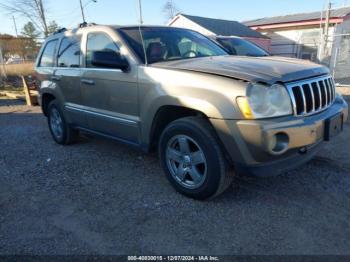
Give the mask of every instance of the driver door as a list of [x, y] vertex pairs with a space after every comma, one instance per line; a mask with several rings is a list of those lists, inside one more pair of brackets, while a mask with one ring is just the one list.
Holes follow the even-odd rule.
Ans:
[[92, 52], [99, 51], [107, 51], [120, 52], [120, 49], [115, 40], [107, 32], [92, 31], [87, 34], [86, 38], [85, 67], [82, 72], [81, 85], [82, 96], [84, 103], [83, 109], [86, 113], [88, 126], [90, 130], [122, 140], [132, 143], [138, 144], [139, 130], [138, 103], [138, 95], [137, 72], [135, 67], [130, 67], [130, 71], [124, 72], [119, 69], [115, 69], [99, 67], [92, 65]]

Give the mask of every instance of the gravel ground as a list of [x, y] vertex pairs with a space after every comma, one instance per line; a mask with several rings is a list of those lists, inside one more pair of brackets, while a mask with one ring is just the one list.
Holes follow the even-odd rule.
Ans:
[[17, 101], [1, 98], [0, 103], [0, 254], [173, 254], [208, 254], [212, 255], [235, 254], [350, 254], [350, 123], [346, 124], [344, 133], [325, 145], [325, 150], [308, 164], [292, 172], [273, 178], [262, 179], [243, 177], [239, 179], [239, 186], [228, 190], [225, 194], [211, 202], [199, 202], [184, 197], [173, 190], [162, 173], [155, 155], [148, 155], [127, 146], [99, 138], [83, 137], [79, 143], [66, 147], [55, 144], [51, 138], [44, 118], [38, 107], [30, 108]]

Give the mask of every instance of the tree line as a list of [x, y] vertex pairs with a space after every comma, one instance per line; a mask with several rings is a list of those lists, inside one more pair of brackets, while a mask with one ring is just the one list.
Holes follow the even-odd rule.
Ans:
[[[4, 59], [6, 60], [14, 56], [19, 56], [23, 59], [34, 59], [37, 53], [42, 40], [60, 28], [55, 21], [48, 21], [47, 8], [46, 8], [48, 0], [5, 0], [5, 2], [0, 4], [0, 8], [10, 15], [17, 15], [25, 18], [29, 21], [24, 26], [18, 36], [14, 36], [5, 34], [0, 34], [0, 46]], [[175, 5], [173, 0], [167, 0], [162, 10], [168, 20], [169, 19], [173, 18], [179, 10]]]
[[[21, 30], [20, 35], [16, 36], [11, 35], [7, 34], [0, 34], [0, 49], [1, 47], [3, 57], [5, 61], [12, 57], [19, 57], [24, 60], [31, 60], [35, 59], [40, 47], [43, 38], [41, 38], [41, 31], [37, 30], [32, 22], [27, 22]], [[48, 28], [48, 34], [52, 34], [54, 32], [58, 29], [58, 25], [53, 21]]]
[[2, 51], [3, 58], [6, 60], [14, 56], [18, 56], [23, 59], [34, 59], [37, 53], [41, 43], [41, 40], [56, 31], [59, 27], [55, 21], [48, 21], [47, 18], [46, 0], [8, 0], [3, 3], [0, 3], [0, 8], [9, 14], [16, 15], [26, 18], [28, 21], [23, 27], [19, 35], [15, 36], [4, 34], [0, 34], [0, 47]]

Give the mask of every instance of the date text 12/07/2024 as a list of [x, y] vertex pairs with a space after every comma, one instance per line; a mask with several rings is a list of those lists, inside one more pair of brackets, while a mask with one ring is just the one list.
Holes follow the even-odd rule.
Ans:
[[220, 261], [219, 257], [213, 256], [128, 256], [128, 261]]

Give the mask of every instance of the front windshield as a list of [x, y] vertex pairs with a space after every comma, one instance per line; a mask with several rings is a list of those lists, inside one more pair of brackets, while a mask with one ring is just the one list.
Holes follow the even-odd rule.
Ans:
[[144, 49], [147, 56], [147, 62], [150, 64], [160, 62], [203, 57], [228, 55], [226, 51], [222, 48], [204, 36], [200, 34], [190, 30], [176, 28], [158, 27], [145, 27], [141, 28], [143, 39], [145, 44], [145, 48], [143, 48], [138, 26], [133, 28], [121, 28], [119, 31], [123, 37], [144, 64], [145, 60]]
[[219, 38], [217, 40], [231, 55], [246, 56], [260, 57], [263, 56], [269, 56], [269, 55], [266, 51], [254, 44], [247, 40], [242, 39], [238, 38]]

